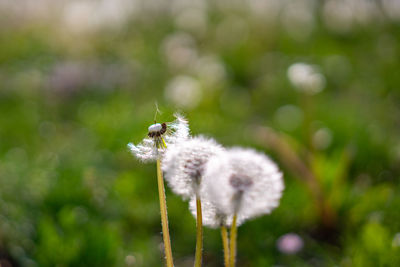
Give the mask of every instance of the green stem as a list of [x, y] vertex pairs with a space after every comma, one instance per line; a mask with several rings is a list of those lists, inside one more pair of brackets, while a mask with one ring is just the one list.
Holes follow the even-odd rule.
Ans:
[[196, 244], [195, 261], [194, 266], [197, 267], [201, 267], [202, 263], [202, 257], [203, 237], [202, 218], [201, 200], [199, 196], [197, 194], [196, 198], [196, 202], [197, 220], [197, 231]]
[[221, 228], [221, 235], [223, 244], [224, 256], [224, 265], [225, 267], [229, 267], [229, 243], [227, 230], [226, 226], [222, 225]]
[[237, 214], [235, 213], [233, 217], [230, 234], [230, 267], [235, 267], [236, 249], [237, 228]]
[[166, 200], [164, 184], [161, 168], [161, 163], [159, 159], [157, 161], [157, 175], [158, 187], [160, 206], [162, 229], [164, 245], [166, 259], [167, 267], [174, 267], [173, 260], [169, 233], [168, 222], [167, 211]]

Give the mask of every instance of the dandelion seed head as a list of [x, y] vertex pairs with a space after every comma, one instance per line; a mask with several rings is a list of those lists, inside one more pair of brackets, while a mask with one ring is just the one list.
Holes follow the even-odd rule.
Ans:
[[208, 192], [211, 202], [222, 212], [227, 215], [231, 215], [237, 213], [238, 217], [245, 218], [249, 218], [269, 213], [280, 204], [279, 202], [284, 186], [281, 173], [276, 164], [263, 154], [250, 149], [234, 148], [228, 150], [222, 154], [210, 158], [206, 166], [203, 178], [204, 182], [204, 190]]
[[165, 151], [164, 142], [167, 147], [173, 144], [186, 139], [189, 138], [189, 128], [188, 121], [181, 115], [175, 113], [176, 120], [171, 123], [157, 123], [153, 124], [148, 127], [148, 136], [144, 139], [138, 144], [129, 143], [128, 147], [132, 154], [140, 160], [144, 162], [148, 162], [155, 161], [161, 158]]
[[164, 172], [164, 176], [169, 185], [176, 194], [180, 195], [185, 199], [187, 199], [199, 192], [199, 188], [204, 170], [204, 167], [209, 158], [214, 155], [223, 151], [222, 146], [218, 144], [215, 140], [203, 137], [200, 136], [188, 139], [184, 141], [169, 146], [164, 155], [162, 167]]

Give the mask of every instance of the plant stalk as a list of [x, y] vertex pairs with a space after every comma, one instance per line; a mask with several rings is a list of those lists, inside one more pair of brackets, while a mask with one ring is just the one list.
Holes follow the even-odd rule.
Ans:
[[197, 220], [196, 227], [197, 229], [196, 244], [195, 261], [194, 266], [197, 267], [201, 267], [202, 263], [202, 255], [203, 241], [203, 237], [202, 218], [201, 199], [197, 194], [196, 197], [196, 204]]
[[222, 225], [221, 228], [221, 234], [223, 246], [224, 254], [224, 265], [225, 267], [229, 267], [229, 243], [227, 230], [226, 226]]
[[230, 267], [235, 267], [236, 252], [236, 248], [237, 230], [237, 214], [235, 213], [233, 217], [230, 234], [230, 251], [229, 249], [230, 255]]
[[171, 245], [169, 232], [168, 223], [167, 209], [165, 192], [164, 183], [163, 177], [161, 169], [161, 164], [160, 159], [157, 159], [157, 175], [158, 187], [160, 206], [162, 229], [164, 245], [166, 260], [167, 267], [172, 267], [174, 266], [173, 261]]

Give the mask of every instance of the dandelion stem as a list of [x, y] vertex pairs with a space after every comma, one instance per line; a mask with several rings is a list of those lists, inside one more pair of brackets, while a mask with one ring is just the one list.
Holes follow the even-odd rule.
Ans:
[[197, 221], [197, 233], [196, 244], [195, 261], [194, 266], [197, 267], [201, 267], [202, 263], [202, 257], [203, 237], [202, 218], [201, 200], [200, 198], [197, 194], [196, 197], [196, 201]]
[[166, 259], [167, 267], [173, 267], [173, 260], [169, 233], [168, 222], [167, 211], [166, 200], [164, 184], [161, 168], [161, 163], [159, 159], [157, 159], [157, 176], [158, 186], [160, 205], [161, 220], [164, 245]]
[[235, 213], [233, 217], [230, 234], [230, 267], [235, 267], [236, 249], [237, 228], [237, 214]]
[[221, 228], [221, 233], [223, 245], [224, 255], [224, 265], [225, 267], [229, 267], [229, 244], [228, 235], [227, 231], [226, 226], [222, 225]]

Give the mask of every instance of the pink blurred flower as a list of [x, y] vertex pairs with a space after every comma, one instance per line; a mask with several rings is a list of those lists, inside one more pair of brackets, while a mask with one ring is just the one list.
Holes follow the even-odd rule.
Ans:
[[277, 247], [279, 251], [285, 254], [295, 254], [299, 252], [303, 247], [304, 243], [301, 237], [298, 235], [294, 233], [289, 233], [280, 237], [277, 242]]

